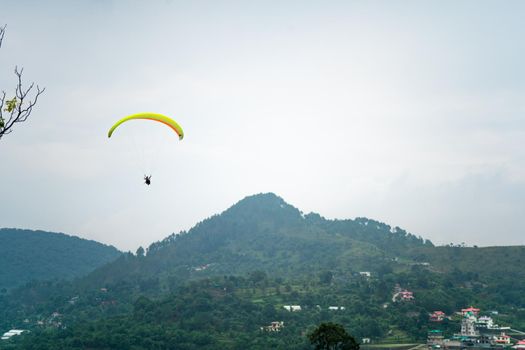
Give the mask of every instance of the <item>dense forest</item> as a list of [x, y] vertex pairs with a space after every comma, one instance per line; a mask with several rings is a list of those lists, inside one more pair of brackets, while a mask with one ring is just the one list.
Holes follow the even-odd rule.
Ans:
[[5, 228], [0, 230], [0, 285], [0, 289], [7, 289], [18, 286], [33, 280], [49, 280], [54, 278], [69, 279], [82, 276], [105, 264], [114, 260], [121, 254], [116, 248], [92, 241], [60, 233]]
[[[486, 313], [497, 310], [497, 323], [519, 329], [525, 329], [525, 285], [520, 264], [525, 252], [523, 247], [436, 247], [429, 241], [378, 221], [362, 218], [351, 220], [328, 220], [317, 214], [304, 214], [274, 194], [261, 194], [244, 199], [224, 212], [203, 221], [187, 232], [172, 235], [132, 254], [128, 253], [75, 281], [32, 282], [0, 297], [0, 329], [20, 328], [32, 331], [1, 344], [3, 348], [45, 349], [312, 349], [307, 336], [319, 323], [332, 322], [341, 325], [358, 340], [369, 338], [375, 343], [416, 343], [424, 340], [428, 331], [438, 326], [448, 336], [459, 330], [459, 318], [454, 312], [473, 304]], [[439, 309], [451, 317], [438, 324], [430, 321], [429, 314]], [[410, 291], [415, 298], [406, 301], [398, 297], [400, 290]], [[272, 322], [283, 325], [277, 330], [268, 330]], [[290, 311], [292, 305], [301, 308]]]

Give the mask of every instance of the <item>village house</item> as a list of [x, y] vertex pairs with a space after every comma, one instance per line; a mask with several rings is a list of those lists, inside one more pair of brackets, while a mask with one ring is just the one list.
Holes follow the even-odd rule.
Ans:
[[410, 301], [415, 299], [413, 295], [413, 292], [406, 290], [399, 292], [400, 301]]
[[474, 316], [478, 316], [480, 309], [475, 308], [471, 306], [469, 308], [463, 309], [461, 311], [462, 315], [464, 316], [468, 314], [469, 313], [473, 314]]
[[206, 265], [202, 265], [194, 268], [195, 271], [201, 271], [205, 270], [209, 267], [210, 267], [211, 264], [204, 264]]
[[430, 315], [429, 320], [432, 322], [442, 322], [445, 317], [445, 313], [441, 311], [435, 311], [431, 314]]
[[300, 311], [301, 311], [301, 306], [299, 305], [284, 305], [283, 307], [287, 310], [291, 312]]
[[279, 332], [284, 326], [284, 321], [273, 321], [269, 326], [261, 327], [260, 326], [261, 331], [275, 332]]
[[492, 318], [488, 316], [483, 316], [479, 317], [476, 323], [476, 326], [477, 328], [490, 329], [494, 328], [494, 323]]
[[12, 336], [16, 336], [21, 334], [24, 332], [26, 332], [26, 330], [23, 330], [13, 329], [9, 331], [4, 333], [0, 339], [3, 340], [7, 340], [11, 338]]
[[503, 332], [499, 335], [495, 335], [494, 338], [494, 342], [498, 344], [502, 344], [507, 345], [511, 343], [511, 339], [509, 335], [507, 335]]
[[336, 311], [341, 310], [345, 310], [345, 307], [343, 306], [330, 306], [329, 305], [328, 310]]
[[371, 277], [371, 272], [367, 271], [366, 271], [359, 272], [360, 275], [364, 277], [369, 278]]
[[371, 340], [370, 338], [362, 338], [361, 344], [370, 344]]
[[400, 284], [396, 284], [394, 288], [394, 294], [392, 298], [392, 302], [403, 301], [411, 301], [415, 299], [413, 292], [406, 289], [401, 288]]
[[479, 336], [479, 333], [476, 328], [477, 317], [470, 313], [466, 313], [464, 317], [461, 322], [461, 336], [468, 337], [474, 337]]
[[441, 346], [444, 344], [444, 339], [443, 332], [440, 330], [430, 330], [427, 335], [427, 345], [429, 345], [429, 348]]
[[525, 349], [525, 340], [521, 340], [517, 342], [512, 348], [517, 349]]

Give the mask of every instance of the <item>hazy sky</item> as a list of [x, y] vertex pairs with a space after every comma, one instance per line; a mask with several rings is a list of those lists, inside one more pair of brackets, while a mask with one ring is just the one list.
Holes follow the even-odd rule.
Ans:
[[[0, 87], [11, 96], [15, 84], [14, 65], [24, 66], [24, 82], [36, 81], [47, 89], [30, 119], [0, 141], [1, 172], [0, 227], [16, 227], [65, 232], [134, 251], [139, 245], [146, 246], [225, 209], [248, 194], [274, 192], [304, 212], [315, 211], [328, 218], [370, 217], [441, 243], [451, 242], [484, 245], [525, 244], [523, 217], [525, 213], [525, 1], [219, 1], [0, 1], [0, 22], [8, 25], [0, 55]], [[141, 111], [152, 111], [172, 116], [184, 129], [187, 137], [181, 142], [161, 124], [134, 121], [124, 125], [108, 141], [107, 130], [118, 118]], [[152, 186], [146, 187], [141, 179], [145, 172], [152, 172]]]

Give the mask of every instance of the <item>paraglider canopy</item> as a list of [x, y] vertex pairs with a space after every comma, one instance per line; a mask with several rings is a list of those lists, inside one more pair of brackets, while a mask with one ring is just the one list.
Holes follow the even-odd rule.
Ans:
[[[153, 138], [149, 137], [136, 139], [132, 127], [127, 128], [131, 133], [123, 133], [127, 135], [129, 140], [133, 141], [134, 150], [137, 158], [139, 167], [146, 173], [151, 173], [155, 158], [158, 156], [160, 143], [157, 143], [163, 138]], [[162, 114], [148, 112], [140, 113], [129, 115], [117, 121], [108, 131], [108, 138], [110, 138], [118, 126], [130, 120], [136, 119], [145, 120], [149, 120], [164, 124], [173, 130], [178, 136], [181, 141], [185, 135], [179, 124], [172, 119]], [[144, 182], [147, 186], [151, 184], [151, 175], [144, 175]], [[139, 147], [134, 143], [138, 141], [148, 142], [147, 143]], [[171, 141], [173, 133], [168, 133]], [[153, 140], [153, 147], [149, 142]], [[139, 130], [143, 130], [141, 125]], [[148, 154], [145, 152], [151, 152]]]
[[161, 114], [153, 113], [145, 112], [147, 113], [139, 113], [130, 115], [123, 118], [118, 121], [112, 126], [108, 132], [108, 138], [110, 138], [117, 127], [121, 125], [121, 124], [130, 120], [137, 119], [143, 119], [156, 121], [164, 124], [173, 129], [178, 135], [180, 140], [182, 140], [184, 136], [184, 133], [182, 129], [179, 124], [172, 119], [166, 116]]

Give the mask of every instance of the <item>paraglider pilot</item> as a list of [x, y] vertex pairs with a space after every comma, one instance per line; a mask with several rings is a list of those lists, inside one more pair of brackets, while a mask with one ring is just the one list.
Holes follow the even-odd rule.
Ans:
[[151, 183], [151, 175], [148, 176], [144, 175], [144, 180], [146, 185], [150, 185]]

